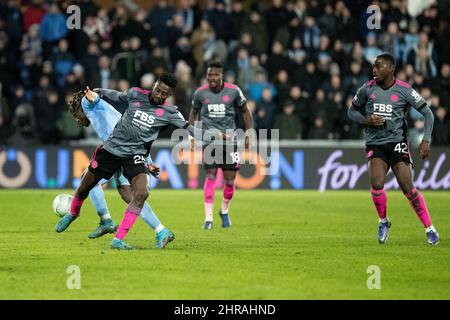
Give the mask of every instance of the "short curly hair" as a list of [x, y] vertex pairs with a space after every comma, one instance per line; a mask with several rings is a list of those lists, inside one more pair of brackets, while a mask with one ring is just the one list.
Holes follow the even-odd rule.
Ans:
[[170, 73], [165, 72], [159, 77], [159, 81], [163, 82], [165, 84], [171, 88], [173, 89], [175, 88], [177, 84], [177, 80], [175, 76], [176, 75], [174, 75]]
[[219, 60], [214, 60], [210, 61], [207, 65], [207, 69], [210, 68], [224, 69], [224, 67], [223, 63]]
[[72, 98], [68, 103], [68, 110], [73, 116], [81, 107], [81, 102], [82, 100], [85, 95], [84, 91], [81, 90], [81, 91], [74, 93]]

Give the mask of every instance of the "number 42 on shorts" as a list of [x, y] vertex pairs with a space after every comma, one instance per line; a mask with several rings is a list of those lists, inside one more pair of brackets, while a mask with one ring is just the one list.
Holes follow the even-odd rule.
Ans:
[[394, 149], [394, 151], [396, 151], [400, 153], [408, 153], [408, 145], [404, 142], [402, 143], [397, 143]]

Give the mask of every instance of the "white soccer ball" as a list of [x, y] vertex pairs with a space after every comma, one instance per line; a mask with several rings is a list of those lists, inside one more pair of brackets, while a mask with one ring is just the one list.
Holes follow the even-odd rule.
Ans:
[[58, 194], [53, 201], [52, 205], [52, 209], [55, 214], [60, 217], [62, 217], [66, 214], [70, 212], [70, 209], [73, 196], [68, 194]]

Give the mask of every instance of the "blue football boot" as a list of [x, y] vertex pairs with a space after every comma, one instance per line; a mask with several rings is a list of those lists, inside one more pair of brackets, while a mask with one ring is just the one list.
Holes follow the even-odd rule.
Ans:
[[211, 230], [213, 227], [213, 222], [211, 221], [205, 221], [204, 226], [203, 224], [203, 229], [206, 230]]
[[389, 233], [389, 229], [391, 226], [391, 222], [389, 221], [385, 223], [381, 222], [379, 223], [378, 240], [378, 241], [380, 244], [384, 244], [388, 239]]
[[159, 249], [163, 249], [168, 243], [173, 241], [175, 238], [174, 234], [166, 228], [165, 228], [156, 234], [155, 241], [155, 247]]
[[435, 231], [431, 230], [426, 233], [427, 237], [427, 241], [429, 245], [438, 245], [439, 243], [439, 234]]
[[227, 228], [231, 226], [231, 222], [229, 216], [229, 214], [222, 214], [222, 211], [220, 211], [219, 214], [221, 218], [222, 222], [222, 226], [223, 228]]
[[111, 249], [124, 250], [132, 250], [135, 249], [124, 242], [125, 241], [116, 238], [114, 238], [111, 243]]
[[60, 219], [55, 228], [55, 231], [58, 233], [65, 231], [69, 226], [78, 216], [73, 217], [70, 213], [67, 213]]
[[101, 220], [97, 229], [87, 236], [92, 239], [100, 237], [108, 233], [115, 233], [117, 229], [117, 226], [112, 219], [108, 219], [104, 221], [102, 220]]

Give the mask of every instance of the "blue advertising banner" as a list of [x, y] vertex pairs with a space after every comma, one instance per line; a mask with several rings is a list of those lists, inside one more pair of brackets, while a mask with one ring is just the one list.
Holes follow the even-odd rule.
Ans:
[[[262, 168], [267, 167], [261, 160], [254, 164], [242, 164], [235, 185], [242, 189], [307, 189], [314, 190], [367, 189], [369, 185], [364, 149], [360, 148], [338, 148], [326, 147], [318, 148], [282, 147], [271, 153], [272, 162], [265, 175]], [[82, 174], [89, 164], [94, 147], [46, 147], [22, 148], [0, 147], [0, 188], [74, 188], [78, 186]], [[152, 178], [150, 182], [150, 188], [194, 189], [203, 187], [204, 172], [201, 164], [174, 164], [171, 147], [154, 147], [151, 152], [153, 160], [161, 169], [161, 175], [159, 180]], [[430, 158], [426, 160], [419, 159], [416, 151], [413, 155], [414, 163], [414, 179], [417, 189], [446, 190], [450, 188], [450, 148], [432, 148]], [[399, 188], [391, 171], [386, 178], [386, 189]], [[222, 182], [220, 173], [217, 180], [219, 186]]]

